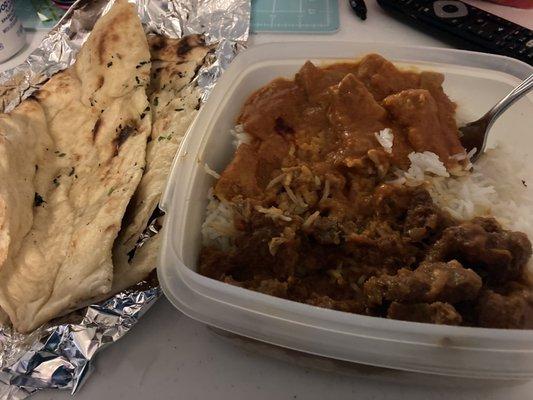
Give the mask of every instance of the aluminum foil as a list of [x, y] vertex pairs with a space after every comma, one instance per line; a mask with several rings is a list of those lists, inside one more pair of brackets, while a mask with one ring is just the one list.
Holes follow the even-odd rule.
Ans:
[[[92, 361], [97, 352], [124, 336], [161, 295], [156, 279], [153, 277], [103, 302], [95, 304], [44, 325], [28, 335], [19, 334], [5, 325], [0, 325], [0, 400], [22, 399], [41, 389], [65, 389], [75, 393], [90, 374]], [[244, 48], [248, 35], [250, 15], [250, 0], [128, 0], [137, 6], [139, 15], [147, 33], [155, 33], [177, 38], [196, 33], [203, 34], [207, 43], [213, 46], [214, 50], [207, 58], [194, 80], [200, 91], [201, 99], [205, 101], [218, 78], [239, 51]], [[73, 64], [77, 53], [99, 17], [110, 9], [114, 0], [78, 0], [46, 37], [41, 44], [28, 58], [25, 63], [0, 75], [0, 111], [8, 112], [39, 88], [49, 77]], [[160, 216], [156, 213], [145, 232], [139, 237], [138, 246], [142, 246], [146, 238], [158, 233]]]
[[[238, 52], [243, 49], [248, 37], [250, 21], [250, 0], [128, 0], [137, 5], [138, 13], [147, 33], [155, 33], [177, 38], [196, 33], [203, 34], [207, 44], [216, 44], [215, 50], [208, 59], [206, 65], [200, 69], [197, 79], [203, 101], [205, 101], [216, 80]], [[28, 58], [25, 63], [0, 75], [0, 111], [7, 112], [33, 93], [43, 83], [54, 74], [65, 69], [74, 63], [77, 52], [89, 34], [97, 19], [112, 6], [114, 0], [78, 0], [51, 31], [38, 48]]]

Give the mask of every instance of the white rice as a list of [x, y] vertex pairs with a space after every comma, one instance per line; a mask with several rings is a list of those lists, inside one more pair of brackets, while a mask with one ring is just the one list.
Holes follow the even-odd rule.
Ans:
[[[218, 248], [222, 250], [228, 250], [232, 247], [237, 231], [234, 226], [233, 219], [234, 211], [229, 203], [220, 200], [214, 195], [213, 188], [210, 188], [208, 192], [208, 202], [206, 210], [206, 217], [202, 225], [202, 242], [204, 246], [209, 246]], [[253, 138], [249, 134], [244, 131], [242, 125], [237, 125], [229, 132], [233, 137], [233, 145], [236, 150], [243, 143], [249, 144]], [[218, 180], [221, 176], [206, 163], [204, 163], [204, 170], [207, 174]]]
[[204, 163], [204, 169], [207, 174], [218, 180], [221, 177], [220, 174], [215, 171], [211, 168], [209, 166], [207, 163]]
[[201, 231], [203, 240], [203, 245], [215, 247], [224, 250], [230, 249], [233, 245], [233, 241], [237, 233], [233, 221], [233, 211], [230, 205], [223, 201], [221, 201], [214, 196], [212, 187], [208, 192], [208, 202], [205, 221], [203, 222]]
[[428, 189], [435, 203], [455, 217], [462, 220], [467, 220], [477, 216], [493, 216], [507, 229], [520, 231], [527, 234], [529, 238], [533, 238], [533, 194], [527, 185], [527, 181], [530, 176], [526, 176], [525, 159], [521, 159], [501, 145], [496, 148], [487, 150], [473, 166], [471, 174], [450, 178], [433, 177], [429, 179]]
[[291, 217], [285, 215], [281, 209], [275, 207], [265, 208], [260, 206], [256, 206], [255, 209], [259, 212], [264, 214], [274, 220], [279, 219], [288, 222], [292, 221]]
[[[523, 232], [532, 240], [533, 236], [533, 196], [532, 189], [527, 186], [527, 181], [532, 178], [531, 171], [525, 170], [525, 157], [521, 158], [515, 152], [511, 152], [506, 146], [500, 144], [495, 148], [487, 150], [475, 164], [468, 163], [464, 168], [472, 171], [461, 176], [450, 176], [436, 154], [427, 152], [410, 154], [411, 166], [407, 172], [397, 171], [398, 178], [388, 183], [411, 186], [424, 185], [428, 190], [435, 204], [459, 220], [469, 220], [475, 217], [493, 217], [500, 222], [505, 229]], [[471, 151], [463, 159], [470, 157], [475, 153]], [[533, 271], [533, 260], [530, 260], [529, 267]]]
[[384, 148], [384, 151], [390, 154], [392, 151], [394, 136], [391, 129], [387, 128], [386, 128], [382, 130], [374, 133], [375, 136], [380, 145]]
[[[478, 216], [491, 216], [497, 219], [505, 229], [524, 232], [529, 238], [533, 240], [533, 188], [527, 187], [528, 179], [533, 187], [533, 171], [524, 170], [525, 158], [520, 159], [515, 153], [501, 145], [496, 148], [487, 150], [474, 165], [468, 164], [464, 169], [471, 169], [471, 173], [466, 173], [461, 176], [451, 176], [436, 154], [428, 152], [409, 154], [410, 166], [408, 171], [396, 171], [397, 179], [387, 182], [391, 184], [413, 186], [424, 185], [437, 205], [459, 220], [468, 220]], [[216, 246], [223, 249], [230, 247], [237, 232], [233, 225], [233, 211], [231, 206], [215, 198], [211, 189], [208, 195], [207, 217], [202, 226], [203, 244]], [[235, 149], [243, 143], [249, 143], [251, 138], [239, 125], [233, 131]], [[268, 209], [261, 208], [256, 210], [274, 219], [290, 220], [289, 216], [283, 214], [282, 210], [273, 207]], [[391, 132], [385, 130], [376, 134], [376, 138], [385, 149], [392, 144]], [[453, 156], [459, 161], [472, 157], [471, 153]], [[329, 190], [329, 183], [326, 179], [322, 201], [327, 197]], [[314, 222], [313, 214], [306, 222], [310, 225]], [[278, 176], [277, 184], [284, 178]]]
[[236, 125], [230, 132], [233, 137], [233, 145], [236, 150], [241, 144], [250, 144], [252, 140], [252, 136], [245, 132], [242, 125]]
[[421, 182], [424, 181], [426, 174], [431, 174], [442, 177], [448, 177], [450, 176], [444, 164], [440, 160], [437, 154], [426, 151], [422, 153], [413, 152], [408, 155], [411, 164], [408, 170], [404, 175], [407, 181]]

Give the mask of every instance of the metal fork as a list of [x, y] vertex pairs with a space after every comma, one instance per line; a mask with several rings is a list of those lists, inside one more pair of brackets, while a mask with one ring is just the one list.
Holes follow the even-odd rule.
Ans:
[[459, 128], [460, 134], [460, 140], [464, 148], [468, 152], [475, 148], [477, 149], [476, 153], [471, 157], [471, 162], [475, 162], [483, 152], [485, 148], [488, 135], [490, 129], [498, 117], [519, 99], [530, 91], [533, 87], [533, 73], [516, 87], [506, 96], [501, 100], [482, 117], [476, 121], [468, 123], [464, 126]]

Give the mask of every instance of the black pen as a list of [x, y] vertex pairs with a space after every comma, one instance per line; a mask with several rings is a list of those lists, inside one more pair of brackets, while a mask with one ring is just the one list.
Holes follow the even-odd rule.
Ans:
[[357, 16], [363, 20], [366, 20], [367, 16], [367, 8], [364, 0], [349, 0], [349, 3], [351, 7], [354, 11]]

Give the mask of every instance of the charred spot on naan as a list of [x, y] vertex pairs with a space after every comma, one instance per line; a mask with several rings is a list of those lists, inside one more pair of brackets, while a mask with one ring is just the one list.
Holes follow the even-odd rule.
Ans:
[[116, 138], [112, 142], [113, 147], [114, 145], [115, 151], [113, 156], [118, 156], [121, 146], [127, 141], [129, 137], [134, 136], [138, 133], [138, 128], [136, 122], [133, 121], [123, 126], [121, 124], [117, 130], [117, 134]]
[[147, 93], [154, 110], [154, 115], [158, 115], [162, 112], [166, 114], [179, 107], [173, 107], [167, 111], [169, 104], [173, 103], [177, 98], [182, 96], [181, 92], [190, 86], [196, 86], [195, 79], [197, 77], [202, 66], [206, 64], [206, 60], [213, 48], [205, 44], [203, 37], [196, 35], [191, 35], [180, 39], [170, 39], [154, 36], [149, 37], [149, 42], [152, 59], [150, 84]]
[[[39, 104], [52, 98], [57, 97], [57, 93], [61, 93], [67, 95], [71, 93], [76, 90], [74, 85], [72, 84], [73, 78], [68, 71], [63, 71], [54, 75], [54, 83], [52, 88], [48, 88], [46, 85], [38, 91], [32, 94], [30, 98], [36, 100]], [[51, 114], [50, 117], [54, 117]]]
[[[177, 63], [172, 63], [164, 61], [154, 61], [152, 68], [152, 73], [148, 93], [150, 95], [162, 91], [171, 91], [178, 92], [191, 82], [197, 74], [202, 63], [197, 63], [193, 61]], [[165, 106], [169, 102], [163, 101], [160, 106]], [[154, 105], [159, 107], [158, 103], [154, 98]], [[171, 100], [173, 96], [168, 99]]]
[[201, 46], [205, 46], [205, 41], [203, 37], [199, 35], [191, 35], [183, 38], [179, 41], [177, 51], [177, 55], [181, 57], [185, 55], [195, 48]]
[[97, 89], [100, 89], [104, 84], [105, 80], [104, 76], [101, 76], [98, 78]]
[[116, 230], [117, 228], [117, 226], [115, 225], [110, 225], [103, 231], [106, 232], [112, 232]]
[[[99, 38], [97, 46], [97, 53], [100, 65], [108, 62], [106, 56], [110, 53], [110, 49], [116, 48], [116, 44], [121, 41], [121, 34], [115, 30], [119, 29], [124, 24], [128, 24], [128, 20], [129, 16], [125, 13], [120, 13], [113, 16], [111, 23], [107, 25], [105, 30]], [[117, 53], [118, 58], [121, 58], [120, 54]]]
[[34, 206], [37, 207], [41, 206], [43, 203], [47, 203], [46, 202], [43, 198], [39, 193], [35, 192], [34, 199]]
[[141, 120], [143, 120], [146, 116], [151, 110], [150, 106], [147, 106], [140, 115], [139, 118]]
[[95, 142], [98, 134], [99, 129], [101, 125], [101, 118], [98, 118], [96, 121], [94, 126], [92, 130], [92, 136], [93, 142]]
[[177, 62], [185, 61], [192, 58], [196, 58], [193, 53], [210, 47], [205, 42], [204, 36], [195, 34], [186, 36], [180, 39], [173, 39], [157, 35], [152, 35], [148, 36], [148, 41], [152, 58], [153, 60]]

